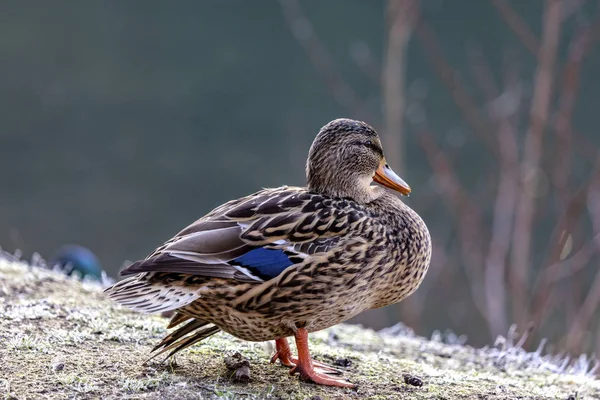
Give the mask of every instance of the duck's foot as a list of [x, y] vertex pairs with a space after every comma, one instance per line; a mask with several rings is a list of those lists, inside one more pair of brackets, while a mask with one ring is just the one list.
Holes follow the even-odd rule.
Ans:
[[281, 338], [275, 340], [276, 346], [276, 353], [272, 357], [270, 361], [271, 363], [275, 363], [279, 359], [282, 365], [290, 368], [295, 367], [298, 361], [292, 356], [290, 347], [288, 342], [286, 338]]
[[[308, 331], [300, 327], [295, 334], [296, 343], [298, 350], [298, 360], [294, 359], [289, 356], [289, 346], [286, 339], [280, 339], [278, 352], [273, 359], [275, 360], [283, 355], [284, 359], [288, 356], [286, 361], [293, 361], [295, 364], [289, 372], [291, 376], [297, 372], [300, 376], [301, 380], [313, 382], [317, 384], [332, 386], [352, 388], [357, 387], [343, 378], [336, 378], [329, 375], [333, 373], [339, 374], [342, 372], [324, 364], [315, 362], [311, 359], [308, 347]], [[287, 345], [287, 354], [285, 348]]]
[[[271, 363], [275, 363], [278, 359], [281, 364], [289, 368], [295, 368], [299, 362], [297, 358], [293, 357], [290, 349], [289, 344], [286, 338], [276, 339], [276, 353], [272, 357], [270, 361]], [[342, 375], [343, 371], [332, 367], [325, 364], [317, 361], [311, 360], [312, 364], [316, 371], [326, 374], [333, 375]]]
[[312, 363], [309, 363], [309, 365], [302, 364], [300, 363], [293, 367], [289, 372], [290, 376], [298, 372], [301, 380], [323, 385], [343, 387], [353, 388], [356, 387], [355, 385], [342, 378], [338, 378], [328, 375], [328, 373], [318, 372], [318, 367], [313, 367]]

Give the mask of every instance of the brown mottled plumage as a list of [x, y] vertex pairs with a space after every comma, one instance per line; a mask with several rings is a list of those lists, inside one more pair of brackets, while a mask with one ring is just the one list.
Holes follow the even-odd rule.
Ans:
[[[189, 322], [163, 339], [154, 349], [172, 354], [222, 330], [242, 339], [252, 341], [276, 340], [277, 352], [274, 357], [300, 374], [303, 379], [329, 385], [353, 387], [349, 382], [330, 376], [338, 371], [310, 359], [305, 335], [342, 322], [366, 310], [381, 307], [398, 302], [416, 290], [428, 269], [431, 255], [430, 235], [422, 219], [398, 198], [379, 186], [371, 186], [373, 180], [407, 195], [410, 189], [386, 164], [380, 141], [375, 131], [366, 123], [339, 118], [324, 126], [311, 146], [307, 163], [307, 187], [285, 187], [263, 190], [249, 196], [226, 203], [190, 225], [143, 260], [136, 262], [122, 271], [122, 275], [134, 275], [107, 289], [109, 296], [126, 307], [145, 312], [178, 311], [169, 327]], [[292, 359], [286, 338], [295, 335], [300, 359]]]

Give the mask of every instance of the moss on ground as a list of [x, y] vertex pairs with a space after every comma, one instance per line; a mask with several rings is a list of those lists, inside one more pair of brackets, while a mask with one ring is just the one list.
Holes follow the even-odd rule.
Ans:
[[[82, 282], [53, 271], [0, 259], [0, 393], [7, 399], [56, 398], [150, 399], [159, 398], [202, 399], [264, 398], [275, 399], [350, 399], [359, 398], [390, 399], [600, 399], [600, 381], [584, 374], [551, 372], [555, 365], [532, 353], [501, 351], [497, 349], [477, 349], [467, 346], [432, 341], [404, 332], [394, 335], [384, 335], [356, 326], [342, 325], [311, 335], [311, 349], [316, 359], [332, 364], [339, 363], [347, 379], [359, 385], [357, 390], [325, 387], [300, 382], [297, 376], [289, 376], [285, 367], [268, 363], [272, 344], [244, 342], [225, 334], [218, 334], [180, 354], [175, 359], [165, 363], [155, 360], [144, 366], [152, 347], [165, 333], [166, 320], [158, 316], [147, 316], [121, 309], [106, 299], [99, 284]], [[250, 383], [234, 383], [224, 363], [224, 356], [238, 351], [250, 361]], [[422, 387], [405, 383], [405, 374], [422, 378]]]

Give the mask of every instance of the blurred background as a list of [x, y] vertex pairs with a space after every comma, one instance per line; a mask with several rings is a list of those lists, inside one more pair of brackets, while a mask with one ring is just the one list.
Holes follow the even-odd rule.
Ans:
[[514, 323], [520, 332], [530, 331], [529, 349], [547, 337], [553, 350], [574, 353], [600, 351], [600, 171], [598, 117], [600, 110], [600, 3], [592, 0], [516, 0], [266, 1], [52, 1], [7, 1], [0, 3], [0, 206], [0, 247], [50, 258], [62, 244], [75, 243], [93, 250], [105, 270], [114, 278], [125, 261], [143, 258], [160, 243], [219, 204], [266, 187], [304, 184], [304, 164], [309, 146], [320, 127], [334, 118], [347, 117], [369, 121], [380, 133], [389, 162], [414, 189], [407, 203], [423, 216], [433, 235], [434, 251], [431, 269], [419, 291], [401, 304], [363, 314], [353, 321], [378, 329], [402, 321], [422, 336], [446, 328], [468, 335], [470, 345], [488, 345]]

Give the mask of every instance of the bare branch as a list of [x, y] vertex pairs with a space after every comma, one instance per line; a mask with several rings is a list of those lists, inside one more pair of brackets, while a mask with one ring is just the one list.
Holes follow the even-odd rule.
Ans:
[[438, 43], [434, 32], [428, 24], [422, 18], [418, 20], [416, 32], [419, 39], [434, 69], [448, 88], [462, 112], [466, 121], [471, 125], [474, 131], [483, 141], [492, 154], [496, 155], [495, 141], [491, 137], [490, 132], [492, 131], [488, 125], [479, 115], [479, 107], [466, 90], [457, 73], [450, 65], [444, 56]]
[[591, 41], [593, 29], [590, 26], [580, 27], [578, 34], [576, 34], [570, 44], [567, 58], [567, 62], [562, 72], [563, 80], [559, 105], [555, 120], [556, 144], [556, 153], [553, 162], [554, 168], [552, 176], [553, 182], [564, 205], [568, 196], [568, 187], [572, 154], [572, 136], [571, 121], [577, 93], [578, 92], [581, 67], [588, 48]]
[[457, 218], [461, 245], [461, 252], [470, 285], [472, 297], [482, 315], [486, 317], [485, 297], [481, 286], [482, 276], [481, 266], [483, 261], [481, 235], [484, 230], [480, 208], [470, 200], [468, 193], [455, 175], [449, 161], [443, 152], [439, 150], [431, 134], [423, 128], [418, 135], [421, 146], [425, 151], [428, 161], [432, 168], [441, 192], [445, 193], [444, 197], [448, 202]]
[[[600, 272], [596, 272], [594, 281], [591, 286], [584, 301], [575, 317], [567, 338], [567, 348], [571, 350], [580, 348], [584, 332], [588, 329], [595, 314], [600, 305]], [[590, 190], [590, 194], [588, 200], [588, 209], [592, 217], [593, 228], [596, 235], [600, 235], [600, 180], [596, 180], [593, 186]]]
[[[507, 257], [509, 250], [517, 196], [518, 192], [518, 143], [516, 130], [510, 114], [497, 112], [493, 116], [500, 118], [499, 131], [497, 136], [499, 153], [499, 176], [493, 215], [492, 228], [489, 250], [486, 260], [484, 278], [488, 320], [492, 336], [496, 336], [501, 333], [506, 332], [508, 328], [505, 276]], [[508, 93], [514, 92], [518, 84], [518, 63], [514, 58], [505, 56], [505, 66], [504, 91]], [[477, 74], [478, 80], [489, 96], [499, 97], [491, 83], [491, 71], [481, 55]], [[518, 98], [512, 100], [519, 102]]]
[[302, 45], [314, 66], [317, 71], [331, 92], [335, 100], [343, 106], [347, 108], [356, 115], [363, 116], [368, 115], [366, 108], [361, 101], [351, 85], [347, 83], [336, 67], [332, 57], [320, 40], [316, 34], [312, 24], [305, 14], [298, 0], [280, 0], [284, 15], [293, 34], [297, 41]]
[[480, 46], [471, 45], [468, 48], [467, 54], [470, 60], [469, 65], [471, 68], [476, 82], [486, 98], [487, 102], [492, 102], [499, 94], [499, 89], [496, 83], [491, 69], [485, 58], [482, 50]]
[[531, 30], [527, 24], [521, 17], [512, 7], [507, 0], [491, 0], [492, 4], [496, 7], [502, 17], [507, 24], [517, 35], [526, 48], [532, 53], [537, 56], [539, 47], [540, 47], [539, 40]]
[[[598, 252], [600, 248], [600, 234], [594, 236], [590, 241], [586, 243], [569, 258], [555, 263], [551, 265], [542, 272], [538, 278], [539, 282], [548, 282], [548, 284], [556, 284], [560, 281], [571, 277], [575, 274], [584, 269]], [[537, 288], [538, 284], [534, 285], [534, 293], [538, 292]]]
[[405, 105], [404, 87], [405, 81], [406, 48], [412, 32], [414, 21], [417, 16], [419, 4], [417, 0], [406, 0], [402, 1], [388, 0], [387, 7], [388, 28], [387, 43], [387, 48], [382, 78], [382, 88], [384, 100], [384, 136], [386, 140], [387, 161], [400, 170], [404, 170], [400, 165], [403, 158], [403, 124]]
[[[523, 176], [538, 172], [542, 151], [543, 138], [546, 121], [548, 117], [552, 90], [553, 72], [559, 40], [559, 36], [561, 24], [561, 2], [557, 0], [546, 0], [546, 6], [544, 16], [542, 42], [540, 50], [540, 60], [536, 73], [530, 119], [530, 123], [525, 142], [524, 159], [521, 166]], [[513, 246], [511, 272], [511, 285], [514, 291], [513, 314], [518, 325], [525, 325], [528, 321], [528, 313], [526, 305], [528, 301], [528, 273], [530, 258], [532, 225], [535, 211], [534, 207], [535, 199], [532, 188], [525, 186], [520, 190], [513, 236]]]
[[[600, 156], [597, 156], [597, 160], [592, 177], [576, 191], [567, 204], [564, 212], [559, 219], [555, 229], [551, 243], [555, 243], [552, 258], [552, 265], [548, 268], [541, 272], [535, 285], [534, 298], [532, 304], [532, 310], [534, 314], [534, 320], [537, 326], [545, 320], [550, 308], [551, 299], [555, 291], [555, 285], [560, 279], [561, 268], [563, 264], [558, 264], [562, 250], [566, 244], [570, 232], [572, 232], [585, 207], [586, 200], [591, 187], [597, 184], [600, 179]], [[586, 251], [580, 250], [576, 255], [571, 258], [571, 261], [579, 262], [586, 261], [587, 256]], [[593, 253], [588, 256], [593, 258]], [[592, 247], [589, 251], [593, 251]]]
[[369, 45], [363, 41], [358, 41], [350, 45], [349, 52], [355, 63], [372, 82], [379, 86], [381, 83], [381, 68], [374, 59]]

